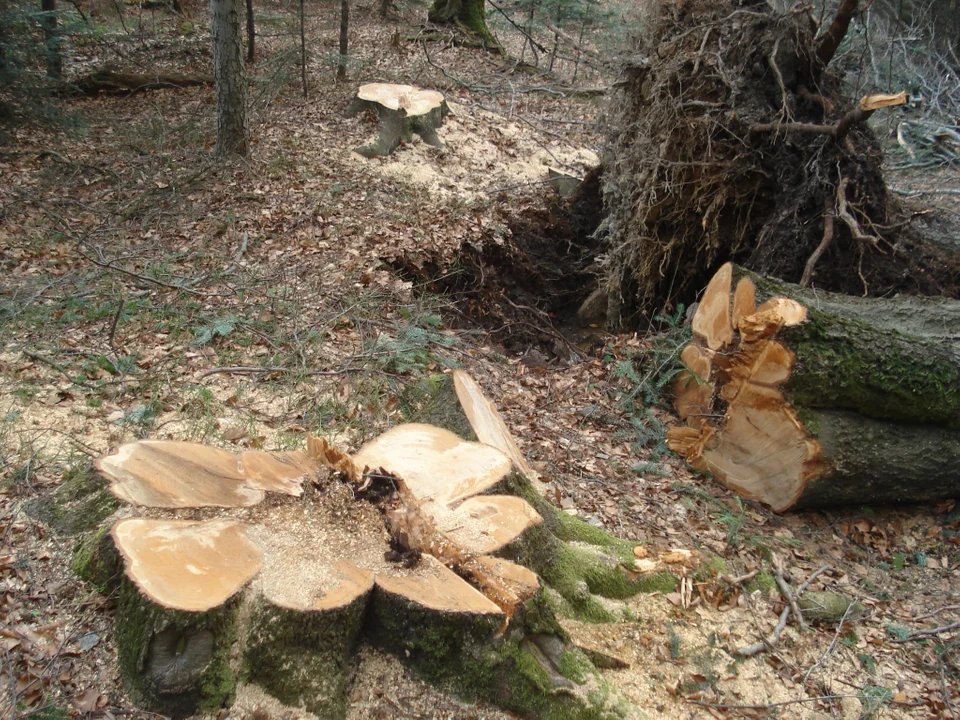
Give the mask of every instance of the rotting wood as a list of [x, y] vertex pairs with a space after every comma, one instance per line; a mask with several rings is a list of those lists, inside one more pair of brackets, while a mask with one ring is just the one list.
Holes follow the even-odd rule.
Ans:
[[135, 73], [106, 70], [101, 70], [77, 79], [65, 86], [65, 92], [89, 95], [106, 94], [128, 94], [150, 90], [165, 89], [180, 89], [192, 87], [213, 85], [214, 80], [213, 76], [201, 74], [161, 73]]
[[[668, 431], [668, 445], [695, 467], [708, 471], [736, 492], [767, 504], [779, 512], [795, 507], [918, 501], [960, 496], [960, 301], [917, 298], [866, 299], [816, 292], [754, 276], [726, 264], [706, 289], [694, 319], [694, 339], [681, 356], [688, 367], [674, 382], [675, 407], [684, 424]], [[729, 277], [739, 278], [734, 298], [737, 335], [729, 342], [721, 342], [730, 312]], [[751, 294], [767, 299], [751, 313]]]

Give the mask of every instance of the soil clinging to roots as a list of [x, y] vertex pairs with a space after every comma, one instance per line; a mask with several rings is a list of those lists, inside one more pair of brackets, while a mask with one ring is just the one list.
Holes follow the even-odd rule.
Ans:
[[[833, 225], [829, 244], [817, 263], [812, 280], [814, 286], [855, 295], [883, 295], [893, 293], [958, 295], [958, 257], [909, 230], [895, 201], [888, 192], [881, 171], [883, 156], [877, 137], [865, 122], [854, 123], [847, 133], [809, 130], [809, 126], [835, 126], [856, 104], [844, 95], [839, 81], [818, 59], [815, 23], [806, 8], [778, 15], [762, 1], [738, 5], [728, 0], [699, 0], [679, 8], [665, 9], [638, 41], [636, 52], [627, 60], [611, 110], [611, 135], [603, 161], [605, 218], [600, 232], [606, 243], [606, 281], [609, 293], [608, 324], [611, 329], [637, 327], [661, 310], [692, 302], [719, 264], [731, 259], [762, 274], [798, 283], [814, 250], [825, 240], [825, 225]], [[841, 210], [855, 220], [862, 232], [855, 233]]]

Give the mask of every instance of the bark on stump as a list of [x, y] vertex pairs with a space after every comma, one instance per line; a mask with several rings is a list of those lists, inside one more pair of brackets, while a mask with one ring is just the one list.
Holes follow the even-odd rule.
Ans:
[[767, 504], [780, 513], [791, 508], [870, 503], [912, 502], [960, 496], [960, 302], [935, 298], [857, 298], [811, 290], [750, 274], [727, 263], [708, 284], [693, 320], [694, 339], [680, 356], [686, 367], [674, 383], [675, 406], [685, 425], [670, 429], [667, 444], [695, 467], [710, 472], [736, 492]]
[[[553, 509], [533, 487], [534, 478], [492, 404], [467, 375], [458, 371], [456, 383], [464, 397], [448, 415], [464, 418], [471, 431], [492, 444], [465, 441], [450, 431], [420, 423], [400, 425], [350, 455], [311, 437], [306, 452], [232, 452], [190, 443], [142, 441], [123, 446], [98, 462], [116, 497], [139, 508], [134, 518], [129, 507], [90, 540], [75, 569], [85, 574], [84, 559], [123, 569], [121, 576], [102, 579], [119, 590], [116, 635], [121, 676], [134, 702], [150, 711], [180, 716], [229, 705], [238, 676], [261, 687], [286, 704], [302, 706], [322, 718], [342, 718], [347, 713], [353, 649], [363, 640], [388, 648], [424, 676], [463, 696], [489, 700], [531, 718], [614, 718], [630, 716], [630, 705], [608, 684], [557, 623], [549, 600], [581, 609], [603, 610], [591, 593], [602, 589], [619, 598], [643, 589], [624, 557], [632, 547]], [[554, 532], [596, 545], [589, 549], [560, 541]], [[543, 569], [560, 593], [546, 589], [533, 570]], [[662, 574], [657, 587], [673, 588], [674, 577]]]
[[390, 155], [402, 142], [411, 142], [414, 134], [418, 134], [426, 144], [439, 148], [443, 147], [436, 131], [450, 112], [441, 93], [429, 90], [422, 90], [413, 86], [378, 83], [372, 83], [360, 87], [347, 112], [350, 117], [368, 109], [376, 111], [380, 121], [380, 134], [376, 141], [357, 148], [353, 151], [367, 158]]

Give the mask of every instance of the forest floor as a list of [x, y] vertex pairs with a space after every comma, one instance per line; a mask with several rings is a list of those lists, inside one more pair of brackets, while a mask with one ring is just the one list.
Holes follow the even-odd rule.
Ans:
[[[450, 366], [467, 368], [495, 400], [530, 463], [549, 482], [561, 507], [642, 546], [651, 558], [677, 548], [689, 550], [707, 569], [677, 593], [630, 600], [630, 622], [569, 626], [577, 642], [621, 659], [629, 667], [606, 671], [647, 717], [916, 718], [960, 715], [960, 510], [953, 501], [927, 506], [867, 507], [777, 515], [688, 470], [662, 446], [663, 432], [674, 418], [656, 403], [656, 367], [683, 342], [683, 323], [658, 338], [571, 332], [546, 311], [556, 298], [531, 298], [524, 314], [508, 293], [448, 283], [450, 294], [427, 291], [420, 279], [458, 271], [463, 254], [525, 241], [523, 229], [543, 224], [552, 191], [545, 185], [548, 165], [578, 175], [595, 163], [603, 140], [601, 101], [565, 94], [555, 79], [504, 67], [502, 57], [442, 40], [416, 41], [422, 6], [404, 8], [401, 19], [384, 23], [368, 7], [354, 7], [349, 82], [332, 83], [337, 21], [333, 4], [315, 7], [309, 95], [302, 97], [287, 17], [279, 6], [263, 12], [261, 53], [251, 84], [253, 154], [249, 162], [225, 166], [213, 162], [214, 100], [209, 87], [73, 100], [66, 105], [77, 126], [71, 133], [21, 126], [0, 157], [0, 717], [150, 717], [129, 705], [117, 678], [110, 601], [70, 575], [71, 535], [32, 509], [113, 447], [140, 437], [200, 441], [229, 447], [300, 448], [309, 432], [353, 449], [403, 418], [406, 390]], [[350, 151], [377, 133], [373, 118], [343, 116], [357, 85], [375, 81], [407, 82], [442, 90], [450, 102], [441, 151], [414, 141], [387, 158], [367, 160]], [[365, 647], [357, 670], [350, 718], [508, 718], [510, 713], [453, 699], [412, 676], [392, 657]], [[190, 70], [207, 66], [209, 38], [174, 16], [152, 12], [147, 35], [112, 35], [109, 46], [143, 65]], [[778, 567], [793, 589], [815, 574], [811, 589], [839, 591], [862, 606], [840, 623], [787, 627], [776, 646], [745, 659], [735, 651], [770, 636], [787, 601], [771, 578]], [[306, 718], [245, 687], [227, 718]], [[83, 46], [71, 72], [84, 72], [104, 62], [105, 45]], [[953, 176], [926, 172], [894, 183], [910, 194]], [[959, 220], [960, 200], [945, 194], [939, 216]], [[605, 80], [585, 69], [579, 83], [596, 87]], [[766, 583], [734, 582], [757, 569]]]

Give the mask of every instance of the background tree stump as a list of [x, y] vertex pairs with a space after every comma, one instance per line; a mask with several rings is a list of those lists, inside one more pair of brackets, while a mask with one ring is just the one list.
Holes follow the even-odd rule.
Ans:
[[424, 142], [431, 146], [441, 148], [442, 144], [436, 132], [449, 110], [441, 93], [429, 90], [424, 90], [408, 85], [399, 85], [380, 83], [372, 83], [360, 87], [347, 112], [351, 116], [368, 109], [376, 111], [380, 122], [380, 134], [377, 140], [367, 145], [356, 148], [355, 152], [367, 158], [390, 155], [403, 142], [411, 142], [414, 134], [419, 135]]

